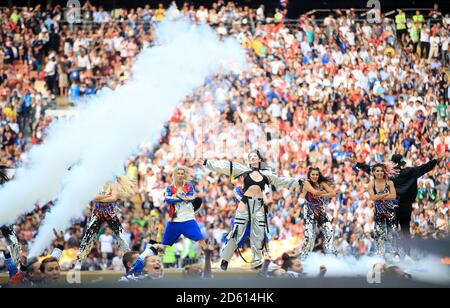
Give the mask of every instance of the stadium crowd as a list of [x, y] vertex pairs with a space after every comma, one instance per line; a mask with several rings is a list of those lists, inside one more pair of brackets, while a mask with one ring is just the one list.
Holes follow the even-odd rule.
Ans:
[[[176, 109], [158, 143], [150, 142], [141, 145], [141, 153], [126, 162], [126, 175], [138, 183], [139, 195], [124, 203], [120, 216], [131, 247], [139, 252], [150, 238], [159, 242], [169, 213], [163, 197], [173, 168], [178, 164], [192, 166], [196, 157], [244, 160], [244, 153], [250, 150], [250, 145], [258, 144], [273, 169], [290, 177], [305, 177], [309, 166], [319, 166], [325, 175], [332, 175], [338, 198], [328, 203], [339, 253], [357, 256], [373, 252], [373, 205], [369, 200], [367, 191], [368, 177], [354, 170], [348, 159], [354, 153], [359, 161], [368, 162], [388, 160], [393, 153], [403, 153], [409, 165], [420, 165], [435, 155], [449, 150], [449, 76], [444, 72], [449, 60], [448, 50], [450, 18], [436, 7], [427, 17], [418, 12], [404, 20], [382, 18], [374, 23], [359, 19], [354, 10], [345, 10], [318, 20], [312, 15], [302, 15], [295, 21], [285, 20], [286, 8], [266, 13], [264, 6], [254, 9], [219, 0], [209, 8], [185, 4], [178, 12], [194, 22], [210, 24], [220, 36], [234, 36], [248, 52], [249, 69], [238, 75], [220, 75], [211, 77]], [[81, 23], [67, 24], [61, 7], [1, 8], [0, 61], [1, 163], [16, 167], [23, 161], [30, 146], [44, 142], [52, 117], [45, 113], [62, 97], [68, 97], [73, 104], [105, 87], [114, 88], [126, 82], [130, 75], [134, 59], [142, 49], [154, 46], [153, 27], [164, 18], [167, 9], [162, 6], [114, 10], [110, 12], [86, 2], [82, 9]], [[439, 166], [419, 180], [419, 191], [414, 209], [411, 228], [414, 236], [437, 237], [448, 234], [450, 164], [444, 160]], [[205, 202], [197, 218], [213, 248], [212, 261], [218, 261], [218, 252], [235, 210], [231, 183], [227, 177], [215, 177], [194, 166], [196, 190]], [[302, 239], [304, 230], [298, 191], [274, 190], [269, 193], [269, 237], [274, 240]], [[123, 270], [122, 255], [117, 251], [111, 229], [105, 228], [97, 245], [82, 266], [84, 270]], [[25, 248], [33, 239], [50, 204], [36, 206], [34, 211], [17, 219], [15, 229]], [[175, 247], [168, 249], [162, 261], [166, 267], [195, 263], [201, 257], [200, 250], [187, 239], [182, 239]], [[82, 219], [74, 220], [71, 228], [65, 231], [65, 249], [77, 249], [90, 213], [88, 205]], [[320, 239], [314, 249], [321, 250]], [[0, 269], [4, 266], [0, 257]]]

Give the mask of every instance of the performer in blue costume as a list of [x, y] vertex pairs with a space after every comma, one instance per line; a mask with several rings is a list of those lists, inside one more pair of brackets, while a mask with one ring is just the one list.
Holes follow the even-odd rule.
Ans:
[[169, 185], [166, 191], [165, 201], [169, 206], [169, 213], [170, 221], [167, 222], [163, 237], [162, 244], [172, 246], [182, 234], [193, 241], [198, 241], [200, 246], [204, 250], [208, 249], [199, 226], [195, 219], [195, 215], [199, 208], [199, 202], [201, 205], [201, 199], [195, 197], [194, 185], [190, 182], [189, 169], [183, 166], [179, 166], [174, 169], [172, 180], [173, 184]]

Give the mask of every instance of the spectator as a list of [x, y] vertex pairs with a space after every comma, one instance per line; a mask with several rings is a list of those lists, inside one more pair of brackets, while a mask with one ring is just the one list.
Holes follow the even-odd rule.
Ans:
[[439, 47], [441, 43], [441, 40], [437, 33], [434, 33], [430, 38], [430, 49], [428, 59], [429, 62], [432, 58], [436, 58], [438, 57]]
[[48, 284], [49, 283], [53, 283], [59, 280], [60, 276], [60, 268], [59, 264], [58, 259], [57, 259], [53, 257], [48, 257], [43, 260], [40, 265], [40, 271], [41, 271], [43, 275], [44, 283]]
[[145, 258], [144, 267], [144, 271], [143, 269], [144, 275], [144, 279], [158, 279], [163, 277], [163, 267], [161, 263], [161, 260], [159, 256], [149, 256]]
[[114, 250], [114, 238], [112, 234], [112, 230], [108, 227], [106, 227], [104, 234], [100, 235], [99, 239], [100, 247], [100, 253], [102, 254], [102, 258], [105, 259], [112, 259]]

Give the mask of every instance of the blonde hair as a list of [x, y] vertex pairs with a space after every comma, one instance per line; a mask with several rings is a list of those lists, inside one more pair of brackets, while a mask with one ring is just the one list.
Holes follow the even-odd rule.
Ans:
[[116, 185], [117, 190], [117, 194], [118, 194], [120, 199], [126, 199], [136, 195], [136, 182], [131, 180], [126, 176], [117, 176], [116, 179], [116, 183], [113, 185]]
[[185, 183], [191, 181], [191, 178], [189, 173], [189, 169], [185, 166], [176, 166], [173, 171], [172, 174], [172, 183], [174, 184], [176, 181], [177, 172], [180, 170], [183, 170], [185, 172], [185, 176], [184, 181]]

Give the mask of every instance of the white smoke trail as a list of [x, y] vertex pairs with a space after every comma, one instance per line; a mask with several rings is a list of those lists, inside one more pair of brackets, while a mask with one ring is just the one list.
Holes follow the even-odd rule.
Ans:
[[439, 284], [443, 286], [450, 286], [450, 269], [448, 265], [443, 264], [437, 256], [429, 255], [416, 262], [402, 262], [398, 265], [403, 268], [407, 273], [411, 274], [413, 279], [425, 282]]
[[29, 160], [24, 167], [17, 170], [14, 180], [3, 185], [0, 189], [0, 200], [2, 200], [0, 207], [0, 225], [5, 224], [12, 224], [17, 216], [34, 208], [35, 202], [45, 203], [54, 199], [56, 195], [61, 188], [61, 182], [66, 173], [68, 168], [79, 159], [82, 149], [81, 142], [83, 139], [76, 127], [80, 127], [80, 119], [75, 119], [71, 122], [62, 122], [53, 124], [49, 130], [49, 136], [46, 140], [46, 144], [33, 147], [28, 154]]
[[352, 256], [343, 256], [337, 257], [333, 255], [327, 255], [315, 253], [311, 253], [306, 260], [302, 262], [305, 273], [313, 276], [318, 274], [321, 265], [325, 265], [327, 269], [327, 277], [361, 276], [365, 277], [369, 270], [372, 269], [373, 265], [384, 261], [380, 258], [363, 256], [362, 258], [357, 259]]
[[[142, 141], [158, 137], [164, 123], [168, 120], [177, 104], [195, 88], [201, 85], [206, 77], [222, 68], [229, 72], [231, 62], [239, 69], [245, 68], [245, 52], [236, 40], [228, 39], [220, 42], [213, 30], [206, 25], [193, 26], [188, 21], [167, 19], [157, 27], [157, 36], [162, 45], [142, 52], [135, 63], [131, 81], [115, 91], [103, 91], [91, 102], [81, 110], [78, 118], [59, 124], [51, 130], [47, 143], [30, 152], [30, 164], [18, 173], [18, 178], [7, 185], [0, 191], [0, 200], [8, 200], [0, 209], [0, 224], [10, 222], [19, 215], [33, 207], [33, 203], [39, 200], [48, 202], [57, 195], [58, 199], [51, 212], [47, 214], [34, 244], [29, 251], [31, 256], [39, 255], [53, 238], [52, 228], [63, 229], [69, 226], [70, 219], [81, 216], [84, 207], [92, 198], [103, 184], [122, 170], [123, 163]], [[66, 168], [76, 163], [69, 172]]]
[[[377, 263], [386, 263], [382, 258], [365, 256], [358, 259], [352, 256], [337, 257], [332, 255], [328, 255], [313, 253], [302, 263], [305, 272], [310, 276], [316, 276], [319, 272], [320, 266], [324, 264], [327, 269], [326, 277], [367, 277], [368, 273], [372, 274], [373, 265]], [[412, 275], [412, 279], [430, 283], [446, 285], [450, 285], [450, 271], [448, 267], [440, 262], [439, 258], [431, 255], [429, 255], [417, 261], [401, 261], [391, 265], [398, 265], [406, 272]]]

